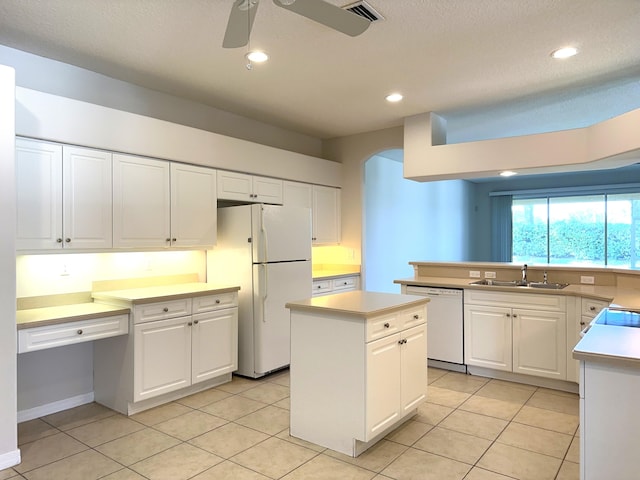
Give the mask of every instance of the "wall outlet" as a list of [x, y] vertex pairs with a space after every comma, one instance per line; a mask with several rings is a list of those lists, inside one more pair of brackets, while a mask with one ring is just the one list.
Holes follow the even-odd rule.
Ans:
[[594, 276], [581, 276], [580, 279], [581, 283], [584, 284], [593, 284], [595, 283], [595, 279]]
[[484, 273], [484, 277], [486, 278], [495, 279], [496, 277], [496, 272], [490, 271], [485, 271]]
[[469, 270], [469, 277], [472, 278], [480, 278], [480, 271]]

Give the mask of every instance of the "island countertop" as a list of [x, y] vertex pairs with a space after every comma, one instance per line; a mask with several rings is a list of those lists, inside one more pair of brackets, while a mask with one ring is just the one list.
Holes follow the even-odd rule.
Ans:
[[430, 300], [426, 297], [358, 290], [309, 298], [303, 300], [287, 302], [285, 306], [292, 310], [304, 310], [355, 316], [365, 318], [391, 312], [408, 307], [424, 305]]

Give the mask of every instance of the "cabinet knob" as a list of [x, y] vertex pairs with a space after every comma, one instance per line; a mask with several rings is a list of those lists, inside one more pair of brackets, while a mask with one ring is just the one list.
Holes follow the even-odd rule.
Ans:
[[169, 311], [168, 307], [164, 307], [163, 310], [165, 313]]
[[388, 323], [384, 323], [384, 328], [389, 328], [390, 326], [391, 325], [387, 322]]
[[397, 342], [402, 345], [402, 344], [406, 344], [407, 342], [407, 340], [406, 339], [402, 339]]
[[175, 243], [177, 240], [176, 238], [172, 238], [171, 241]]
[[582, 326], [586, 325], [586, 322], [581, 321], [578, 323]]
[[418, 320], [420, 318], [418, 314], [416, 314], [412, 317], [416, 320]]
[[171, 239], [170, 238], [166, 238], [165, 240], [167, 243], [171, 241]]
[[84, 334], [83, 333], [83, 331], [84, 330], [81, 329], [77, 330], [77, 334], [80, 335]]
[[193, 323], [197, 325], [199, 322], [198, 320], [194, 320], [194, 322]]
[[508, 317], [511, 317], [511, 314], [510, 313], [506, 313], [507, 318]]
[[221, 303], [220, 299], [216, 299], [215, 302], [216, 304], [220, 304]]
[[517, 318], [517, 314], [513, 314], [513, 318]]
[[596, 309], [596, 307], [594, 306], [590, 306], [589, 309], [591, 311], [595, 311]]
[[62, 241], [62, 238], [57, 238], [56, 241], [58, 243], [62, 243], [63, 239]]
[[188, 324], [188, 326], [192, 326], [192, 322], [188, 322], [187, 326]]

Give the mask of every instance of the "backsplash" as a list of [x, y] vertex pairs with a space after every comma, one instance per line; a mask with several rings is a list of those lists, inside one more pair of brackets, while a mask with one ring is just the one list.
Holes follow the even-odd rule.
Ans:
[[197, 273], [201, 282], [206, 282], [206, 253], [202, 251], [168, 251], [162, 252], [83, 253], [40, 255], [21, 255], [16, 258], [17, 276], [17, 297], [27, 297], [92, 291], [92, 282], [116, 279]]

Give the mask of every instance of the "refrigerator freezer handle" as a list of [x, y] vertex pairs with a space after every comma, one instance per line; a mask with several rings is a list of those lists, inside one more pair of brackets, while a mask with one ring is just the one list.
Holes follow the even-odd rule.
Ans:
[[262, 261], [268, 261], [267, 257], [268, 249], [268, 245], [267, 232], [264, 225], [264, 209], [261, 205], [260, 210], [260, 227], [262, 243], [263, 251]]

